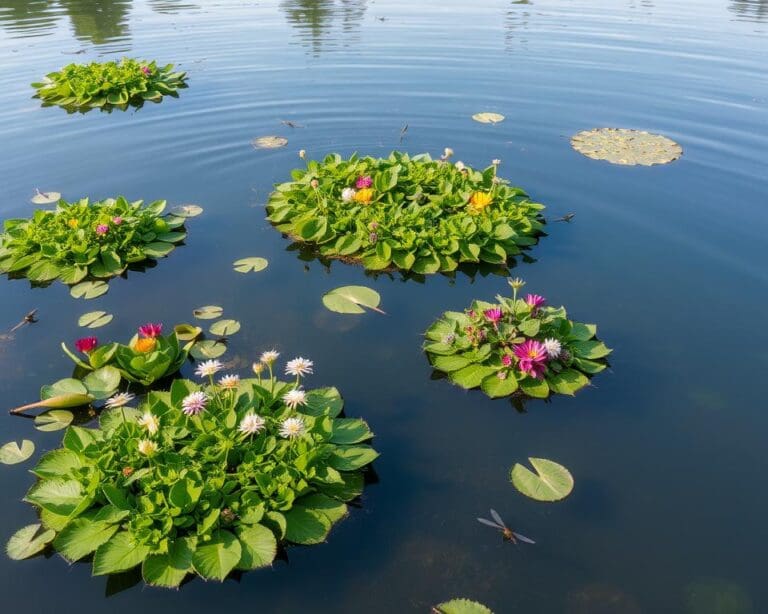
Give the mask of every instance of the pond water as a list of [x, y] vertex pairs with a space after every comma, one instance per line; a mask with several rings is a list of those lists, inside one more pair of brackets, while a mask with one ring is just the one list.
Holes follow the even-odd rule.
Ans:
[[[227, 355], [247, 363], [265, 348], [312, 358], [317, 365], [313, 385], [337, 385], [346, 398], [348, 415], [365, 417], [376, 432], [375, 476], [360, 503], [322, 546], [290, 549], [273, 567], [216, 584], [195, 580], [176, 592], [144, 588], [136, 575], [92, 579], [90, 563], [69, 566], [58, 556], [17, 563], [0, 556], [0, 590], [7, 608], [22, 611], [132, 612], [427, 612], [431, 604], [459, 595], [483, 601], [498, 613], [767, 612], [765, 438], [768, 423], [763, 386], [768, 360], [764, 321], [768, 296], [767, 244], [768, 0], [544, 0], [519, 1], [289, 0], [0, 0], [0, 213], [3, 218], [29, 215], [34, 188], [61, 191], [65, 198], [114, 196], [200, 203], [206, 213], [190, 222], [187, 244], [153, 269], [111, 281], [109, 293], [96, 301], [75, 301], [62, 284], [35, 290], [24, 280], [0, 280], [0, 329], [9, 328], [35, 307], [41, 321], [0, 342], [0, 397], [7, 408], [35, 400], [40, 385], [67, 375], [71, 365], [57, 345], [78, 337], [77, 316], [97, 308], [117, 315], [98, 335], [126, 339], [140, 322], [189, 322], [193, 306], [218, 304], [244, 325]], [[502, 175], [546, 205], [550, 219], [575, 211], [573, 222], [549, 224], [548, 235], [513, 272], [579, 320], [598, 323], [600, 335], [613, 349], [612, 368], [576, 397], [526, 403], [526, 412], [431, 378], [419, 336], [439, 313], [506, 290], [503, 276], [431, 276], [424, 282], [366, 275], [361, 268], [304, 259], [265, 220], [264, 204], [273, 184], [287, 179], [301, 148], [313, 159], [331, 152], [384, 155], [395, 148], [438, 155], [448, 145], [464, 162], [481, 167], [500, 157]], [[176, 63], [190, 75], [181, 97], [135, 111], [70, 115], [32, 99], [29, 83], [71, 61], [113, 58], [125, 54]], [[665, 134], [684, 146], [683, 158], [664, 167], [621, 167], [586, 159], [569, 148], [569, 135], [600, 125], [636, 128]], [[571, 497], [558, 504], [539, 504], [518, 494], [508, 481], [509, 467], [529, 456], [549, 457], [570, 467], [577, 484]], [[35, 516], [21, 499], [32, 481], [28, 464], [0, 467], [2, 541]], [[326, 311], [319, 300], [324, 291], [349, 283], [377, 288], [388, 315], [340, 316]], [[513, 547], [475, 521], [492, 506], [537, 545]], [[58, 446], [61, 433], [37, 433], [28, 420], [4, 416], [2, 441], [31, 437], [41, 451]], [[708, 610], [691, 604], [708, 590], [752, 604]], [[249, 255], [269, 258], [268, 270], [244, 277], [232, 271], [231, 262]], [[254, 151], [249, 140], [270, 133], [290, 139], [284, 149]], [[507, 121], [491, 127], [469, 119], [477, 111], [503, 112]]]

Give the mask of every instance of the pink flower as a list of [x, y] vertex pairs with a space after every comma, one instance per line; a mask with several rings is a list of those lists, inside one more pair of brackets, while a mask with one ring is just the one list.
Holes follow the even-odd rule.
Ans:
[[370, 188], [373, 183], [371, 176], [362, 176], [357, 179], [355, 184], [357, 189], [363, 189]]
[[144, 74], [148, 76], [152, 74], [151, 70], [150, 68], [146, 66], [142, 66], [141, 69]]
[[162, 334], [163, 325], [160, 323], [148, 323], [144, 325], [139, 327], [138, 331], [141, 336], [147, 338], [156, 338]]
[[197, 416], [205, 410], [208, 399], [207, 395], [203, 392], [199, 391], [197, 392], [193, 392], [186, 396], [182, 401], [182, 412], [188, 416]]
[[504, 367], [510, 367], [512, 363], [512, 358], [510, 355], [506, 354], [501, 358], [501, 362]]
[[474, 310], [473, 309], [469, 309], [467, 312], [468, 317], [473, 318], [475, 318], [476, 314]]
[[122, 217], [118, 216], [112, 218], [112, 223], [117, 226], [121, 225], [123, 221]]
[[545, 346], [541, 343], [533, 339], [529, 339], [523, 343], [514, 346], [514, 354], [519, 360], [518, 366], [521, 372], [537, 379], [541, 379], [546, 368], [547, 354]]
[[497, 307], [488, 309], [483, 312], [484, 315], [487, 320], [492, 323], [494, 327], [497, 327], [498, 323], [503, 317], [503, 313], [501, 309]]
[[98, 343], [98, 339], [95, 337], [86, 337], [78, 339], [75, 343], [75, 347], [79, 352], [84, 353], [88, 353], [92, 351], [97, 347]]
[[104, 224], [100, 224], [96, 226], [95, 230], [96, 234], [100, 235], [104, 235], [108, 233], [110, 227]]
[[546, 299], [539, 295], [528, 293], [525, 299], [526, 304], [530, 306], [533, 311], [546, 304]]

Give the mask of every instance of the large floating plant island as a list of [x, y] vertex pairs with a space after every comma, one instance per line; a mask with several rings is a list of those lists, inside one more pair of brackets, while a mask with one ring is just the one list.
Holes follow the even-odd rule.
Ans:
[[531, 201], [525, 192], [498, 177], [496, 163], [481, 171], [444, 159], [434, 160], [427, 154], [412, 156], [394, 151], [388, 158], [327, 156], [322, 162], [310, 161], [306, 168], [292, 171], [292, 181], [278, 185], [267, 206], [268, 218], [277, 229], [299, 242], [314, 246], [321, 256], [362, 264], [368, 270], [399, 270], [425, 274], [455, 271], [462, 263], [486, 263], [504, 265], [523, 250], [535, 244], [543, 230], [542, 205]]

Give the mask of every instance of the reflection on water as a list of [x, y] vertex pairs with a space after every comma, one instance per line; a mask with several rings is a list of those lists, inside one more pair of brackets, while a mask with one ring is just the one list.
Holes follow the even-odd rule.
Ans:
[[355, 32], [366, 12], [366, 0], [287, 0], [281, 3], [281, 8], [285, 13], [288, 22], [297, 29], [301, 42], [309, 46], [315, 55], [336, 41], [340, 41], [343, 47], [350, 41], [349, 36], [356, 36]]
[[196, 10], [200, 8], [200, 6], [192, 3], [187, 2], [184, 0], [149, 0], [149, 5], [155, 12], [167, 14], [176, 14], [188, 10]]
[[69, 16], [74, 32], [75, 37], [79, 40], [90, 42], [97, 45], [120, 40], [128, 39], [129, 31], [127, 18], [131, 5], [131, 0], [59, 0], [59, 3]]
[[527, 42], [527, 38], [519, 36], [520, 31], [524, 31], [528, 29], [528, 25], [531, 14], [530, 7], [533, 3], [529, 0], [513, 0], [505, 18], [505, 45], [508, 51], [513, 49], [513, 45], [516, 41], [523, 45]]
[[732, 0], [729, 9], [737, 15], [741, 20], [748, 21], [765, 21], [768, 17], [768, 0]]
[[0, 0], [0, 26], [6, 28], [11, 32], [15, 32], [17, 36], [44, 35], [55, 26], [58, 16], [54, 8], [54, 2], [47, 0]]

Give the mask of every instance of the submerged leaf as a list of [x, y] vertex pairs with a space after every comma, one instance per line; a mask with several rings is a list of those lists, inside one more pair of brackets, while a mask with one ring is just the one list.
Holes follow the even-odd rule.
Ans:
[[529, 461], [536, 471], [536, 474], [520, 464], [515, 464], [511, 471], [511, 480], [516, 489], [525, 495], [538, 501], [551, 502], [562, 500], [570, 494], [573, 488], [574, 480], [567, 468], [548, 459], [536, 458], [528, 458]]
[[262, 136], [254, 139], [251, 143], [254, 148], [261, 149], [283, 148], [288, 143], [288, 139], [278, 136]]
[[20, 463], [26, 460], [34, 453], [35, 447], [33, 442], [29, 440], [22, 440], [21, 447], [15, 442], [9, 442], [0, 447], [0, 463], [7, 464], [15, 464]]
[[360, 314], [365, 312], [364, 306], [380, 313], [385, 313], [378, 308], [381, 300], [379, 293], [372, 289], [364, 286], [356, 286], [346, 286], [337, 288], [326, 293], [322, 298], [323, 304], [331, 311], [346, 314]]

